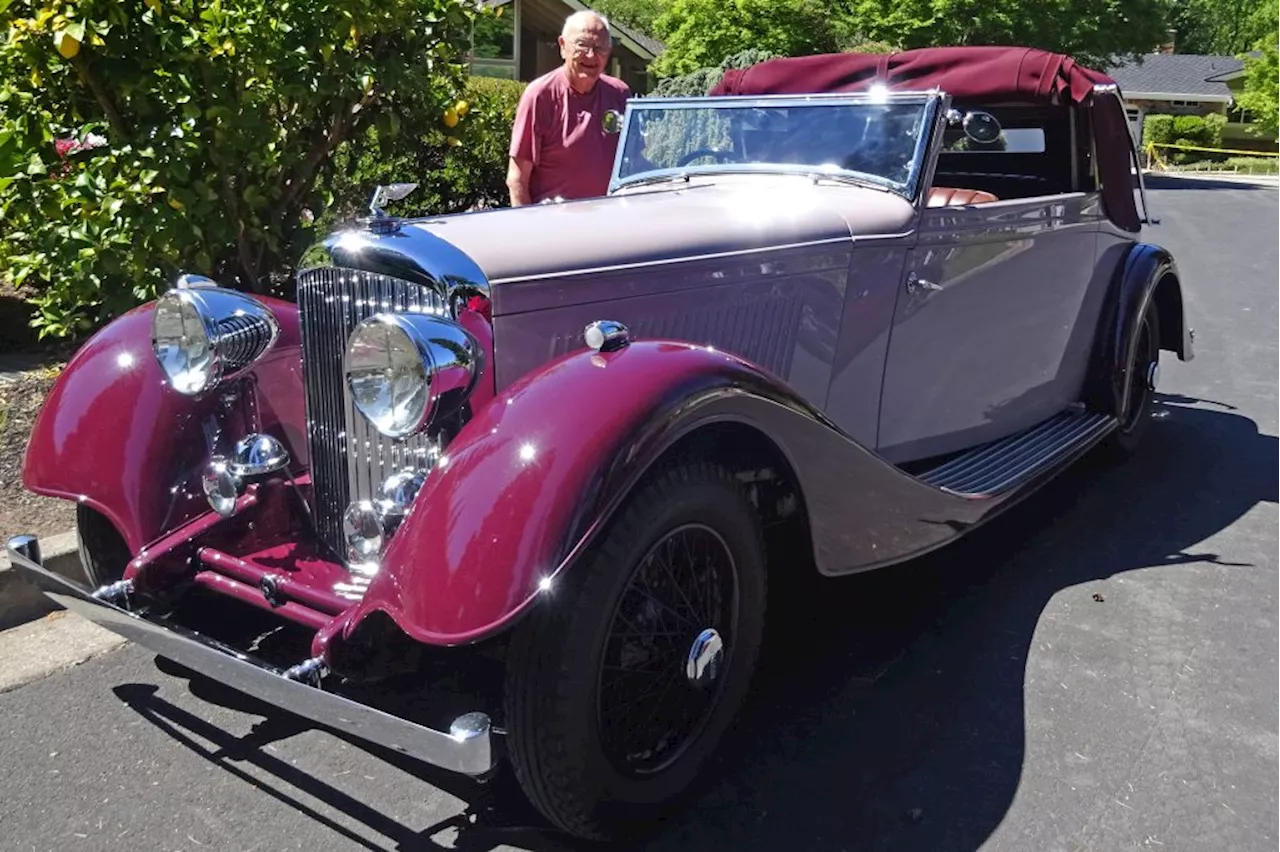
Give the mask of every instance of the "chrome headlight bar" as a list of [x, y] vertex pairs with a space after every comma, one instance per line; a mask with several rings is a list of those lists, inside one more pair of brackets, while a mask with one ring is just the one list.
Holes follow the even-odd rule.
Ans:
[[156, 304], [152, 321], [153, 352], [171, 387], [180, 393], [194, 396], [213, 388], [220, 382], [243, 374], [269, 349], [279, 335], [279, 325], [273, 313], [263, 304], [249, 295], [219, 287], [210, 279], [184, 274], [175, 286], [160, 297]]
[[482, 369], [482, 350], [474, 337], [452, 320], [428, 314], [378, 314], [361, 321], [350, 334], [346, 349], [344, 367], [353, 405], [379, 433], [390, 438], [403, 438], [418, 433], [435, 419], [448, 415], [459, 408], [473, 389]]

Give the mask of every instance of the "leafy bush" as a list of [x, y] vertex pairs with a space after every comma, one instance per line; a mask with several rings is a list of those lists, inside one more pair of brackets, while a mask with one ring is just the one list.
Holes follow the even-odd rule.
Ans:
[[1252, 157], [1239, 156], [1230, 157], [1223, 163], [1223, 167], [1229, 170], [1242, 172], [1250, 174], [1276, 174], [1280, 165], [1275, 157]]
[[1149, 114], [1144, 118], [1142, 139], [1147, 143], [1160, 144], [1170, 144], [1174, 137], [1174, 116], [1162, 114]]
[[[1145, 116], [1143, 127], [1144, 144], [1187, 146], [1197, 148], [1218, 148], [1222, 146], [1223, 131], [1227, 123], [1226, 116], [1221, 114], [1212, 114], [1205, 116], [1182, 115], [1178, 116], [1158, 114]], [[1182, 151], [1176, 150], [1160, 152], [1167, 155], [1176, 163], [1185, 164], [1217, 155], [1204, 151]]]
[[399, 215], [427, 215], [460, 212], [474, 208], [504, 206], [510, 202], [505, 181], [511, 131], [524, 83], [495, 78], [473, 77], [468, 82], [460, 103], [454, 106], [459, 119], [454, 126], [435, 116], [411, 117], [394, 132], [382, 127], [370, 127], [362, 137], [343, 144], [335, 155], [334, 168], [323, 188], [328, 209], [317, 220], [317, 230], [327, 229], [352, 217], [367, 215], [367, 204], [376, 185], [397, 182], [418, 182], [419, 188], [393, 208]]
[[303, 211], [323, 208], [316, 188], [333, 168], [332, 155], [346, 140], [363, 137], [370, 126], [392, 135], [407, 116], [440, 115], [457, 100], [464, 74], [460, 54], [476, 12], [469, 0], [294, 0], [285, 4], [260, 0], [0, 0], [0, 24], [9, 34], [0, 45], [0, 226], [5, 234], [0, 263], [13, 282], [33, 287], [41, 336], [67, 336], [83, 332], [164, 288], [178, 270], [188, 269], [246, 289], [264, 292], [283, 281], [289, 265], [311, 235]]

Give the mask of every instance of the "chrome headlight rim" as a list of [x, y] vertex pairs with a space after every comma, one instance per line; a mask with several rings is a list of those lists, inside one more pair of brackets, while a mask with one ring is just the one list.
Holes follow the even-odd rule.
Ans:
[[[378, 313], [361, 320], [349, 335], [343, 358], [343, 370], [354, 409], [380, 434], [391, 439], [403, 439], [420, 433], [439, 417], [454, 410], [473, 390], [483, 367], [483, 354], [477, 341], [461, 325], [446, 317], [423, 313]], [[422, 397], [405, 415], [392, 423], [387, 422], [389, 411], [395, 407], [395, 397], [384, 385], [371, 385], [382, 393], [369, 394], [368, 388], [360, 388], [361, 380], [375, 379], [372, 369], [354, 365], [356, 348], [370, 333], [387, 333], [386, 341], [399, 336], [402, 349], [413, 353], [416, 359], [413, 364], [421, 383], [411, 393]], [[389, 346], [384, 349], [389, 365], [391, 358]]]
[[[394, 439], [409, 437], [419, 432], [429, 422], [432, 412], [430, 383], [432, 366], [430, 356], [395, 314], [376, 314], [359, 322], [349, 335], [343, 357], [343, 369], [353, 405], [371, 426], [383, 436]], [[401, 418], [398, 425], [386, 425], [386, 412], [376, 409], [374, 402], [362, 402], [362, 396], [357, 387], [357, 378], [353, 377], [353, 349], [366, 336], [377, 331], [389, 334], [386, 340], [390, 341], [390, 335], [398, 335], [418, 359], [414, 366], [421, 376], [421, 384], [413, 392], [422, 396], [420, 404], [416, 403], [407, 418]], [[393, 396], [389, 408], [395, 408]]]
[[[183, 395], [197, 395], [217, 385], [220, 380], [221, 366], [213, 345], [216, 334], [208, 309], [195, 292], [184, 289], [171, 289], [158, 298], [153, 312], [151, 335], [152, 350], [169, 386]], [[203, 344], [208, 349], [210, 362], [202, 382], [198, 385], [179, 382], [161, 352], [162, 338], [160, 327], [164, 313], [171, 310], [182, 316], [184, 309], [190, 309], [198, 321], [204, 339]]]
[[[215, 388], [223, 382], [237, 378], [252, 369], [275, 344], [280, 334], [279, 320], [267, 306], [248, 294], [218, 287], [213, 281], [197, 276], [184, 275], [179, 278], [177, 285], [160, 296], [153, 306], [151, 329], [152, 351], [169, 387], [186, 396], [198, 396]], [[166, 338], [159, 330], [165, 313], [188, 311], [198, 319], [204, 347], [208, 350], [209, 365], [200, 382], [177, 380], [182, 371], [174, 371], [162, 350]]]

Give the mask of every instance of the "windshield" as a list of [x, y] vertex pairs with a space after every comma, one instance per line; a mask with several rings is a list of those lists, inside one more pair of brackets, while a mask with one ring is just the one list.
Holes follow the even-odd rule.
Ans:
[[828, 172], [833, 176], [873, 183], [903, 194], [912, 194], [925, 147], [931, 100], [922, 95], [876, 102], [864, 96], [830, 101], [803, 99], [704, 98], [675, 101], [636, 99], [629, 103], [615, 171], [614, 187], [639, 180], [688, 173], [760, 171]]

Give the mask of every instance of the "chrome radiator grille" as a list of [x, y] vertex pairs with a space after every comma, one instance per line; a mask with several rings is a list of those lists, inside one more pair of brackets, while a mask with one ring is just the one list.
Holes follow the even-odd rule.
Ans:
[[297, 297], [301, 324], [309, 446], [317, 525], [321, 536], [340, 555], [345, 556], [341, 521], [349, 502], [372, 498], [387, 476], [406, 467], [429, 467], [425, 460], [434, 449], [426, 433], [399, 441], [383, 437], [354, 409], [343, 373], [343, 358], [347, 339], [358, 322], [378, 312], [404, 312], [446, 314], [445, 303], [433, 289], [396, 278], [360, 270], [328, 267], [302, 271], [297, 278]]

